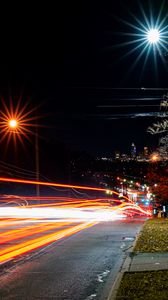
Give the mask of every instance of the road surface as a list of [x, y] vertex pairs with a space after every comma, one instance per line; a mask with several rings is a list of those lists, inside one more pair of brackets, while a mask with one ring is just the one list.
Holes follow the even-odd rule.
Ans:
[[24, 300], [35, 299], [46, 300], [50, 299], [63, 300], [98, 300], [96, 299], [106, 300], [113, 282], [125, 256], [125, 251], [132, 245], [133, 240], [143, 224], [144, 219], [131, 219], [129, 220], [121, 220], [110, 222], [102, 222], [92, 227], [83, 230], [73, 235], [60, 240], [48, 246], [36, 251], [31, 254], [23, 256], [22, 260], [18, 262], [1, 273], [0, 280], [0, 300]]

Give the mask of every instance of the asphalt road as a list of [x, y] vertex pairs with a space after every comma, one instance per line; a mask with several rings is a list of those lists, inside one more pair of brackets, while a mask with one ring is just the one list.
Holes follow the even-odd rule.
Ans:
[[17, 300], [41, 299], [74, 300], [106, 300], [113, 282], [124, 258], [126, 250], [132, 245], [133, 240], [143, 224], [143, 219], [130, 220], [118, 221], [100, 223], [90, 228], [84, 230], [74, 235], [56, 242], [34, 253], [30, 256], [25, 256], [21, 262], [6, 270], [6, 272], [0, 276], [0, 300], [6, 300], [12, 299]]

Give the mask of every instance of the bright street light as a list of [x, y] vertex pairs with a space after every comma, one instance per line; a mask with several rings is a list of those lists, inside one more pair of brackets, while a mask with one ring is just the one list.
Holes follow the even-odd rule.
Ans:
[[166, 13], [166, 6], [162, 0], [159, 7], [157, 9], [156, 14], [153, 14], [153, 9], [149, 7], [149, 11], [145, 11], [145, 7], [139, 3], [140, 11], [138, 15], [137, 15], [130, 11], [132, 21], [131, 22], [126, 19], [121, 19], [121, 20], [125, 26], [125, 33], [123, 30], [121, 33], [121, 42], [117, 46], [121, 46], [128, 47], [121, 58], [126, 58], [130, 55], [134, 54], [134, 60], [133, 64], [129, 67], [129, 73], [131, 73], [138, 63], [141, 61], [141, 72], [139, 76], [142, 76], [146, 66], [149, 58], [150, 60], [153, 55], [154, 67], [157, 73], [157, 62], [160, 58], [165, 67], [166, 60], [165, 57], [165, 53], [168, 53], [168, 28], [167, 24], [168, 20], [168, 16]]
[[147, 39], [150, 44], [157, 44], [155, 43], [159, 42], [160, 38], [160, 34], [159, 30], [155, 28], [156, 29], [150, 29], [147, 33]]
[[151, 163], [152, 162], [155, 162], [160, 161], [160, 157], [159, 153], [153, 153], [150, 158]]
[[[21, 142], [22, 145], [24, 145], [24, 138], [25, 138], [29, 141], [31, 141], [29, 136], [34, 134], [35, 138], [35, 150], [36, 170], [36, 180], [39, 181], [39, 155], [38, 134], [37, 127], [38, 127], [37, 123], [33, 122], [39, 117], [31, 116], [31, 115], [36, 109], [36, 108], [28, 110], [27, 108], [28, 104], [26, 102], [25, 105], [21, 107], [20, 103], [19, 101], [15, 108], [13, 104], [10, 104], [8, 108], [6, 102], [2, 99], [1, 98], [4, 109], [0, 111], [0, 133], [1, 131], [0, 144], [3, 140], [7, 139], [7, 147], [8, 145], [10, 140], [13, 139], [14, 145], [15, 146], [17, 145], [17, 141]], [[39, 184], [38, 186], [37, 184], [36, 189], [37, 196], [39, 196]], [[34, 128], [35, 126], [35, 130], [31, 130]]]
[[9, 120], [9, 124], [8, 122], [9, 127], [15, 129], [13, 128], [17, 128], [18, 124], [18, 123], [16, 119], [13, 119]]

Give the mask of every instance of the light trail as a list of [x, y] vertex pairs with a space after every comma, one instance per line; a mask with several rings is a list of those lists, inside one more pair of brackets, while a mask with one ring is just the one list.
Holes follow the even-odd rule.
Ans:
[[41, 237], [34, 239], [33, 239], [30, 241], [24, 242], [14, 246], [8, 247], [7, 249], [3, 250], [0, 251], [0, 263], [5, 262], [12, 259], [13, 258], [20, 255], [36, 249], [45, 245], [45, 246], [48, 244], [59, 240], [66, 236], [66, 237], [78, 232], [82, 230], [90, 227], [96, 224], [96, 222], [88, 222], [90, 223], [86, 223], [75, 226], [74, 227], [62, 230], [57, 233], [55, 233], [49, 234], [44, 236], [46, 237]]
[[14, 218], [12, 217], [18, 218], [33, 219], [31, 218], [38, 219], [58, 219], [62, 220], [67, 219], [79, 219], [87, 221], [88, 220], [105, 221], [112, 220], [116, 217], [114, 213], [120, 210], [125, 210], [129, 208], [133, 209], [142, 213], [145, 215], [149, 215], [149, 213], [137, 205], [130, 203], [122, 203], [113, 207], [108, 203], [104, 204], [99, 202], [93, 204], [91, 201], [87, 203], [82, 205], [75, 205], [73, 204], [68, 206], [62, 207], [64, 206], [49, 207], [48, 204], [42, 207], [35, 206], [27, 207], [13, 207], [9, 208], [3, 207], [0, 208], [0, 217], [3, 218]]
[[[25, 218], [18, 218], [20, 219], [16, 218], [4, 217], [4, 220], [3, 217], [0, 217], [0, 228], [6, 227], [5, 228], [15, 225], [13, 226], [18, 226], [18, 225], [26, 223], [27, 221], [32, 222], [36, 222], [37, 220], [37, 218], [31, 218], [28, 220]], [[1, 233], [0, 235], [1, 237]]]
[[[94, 187], [86, 186], [71, 185], [67, 184], [63, 184], [51, 182], [38, 181], [30, 180], [20, 179], [14, 178], [0, 177], [0, 181], [5, 182], [19, 183], [26, 184], [36, 185], [51, 186], [57, 187], [70, 188], [80, 189], [94, 191], [106, 192], [107, 190], [108, 189]], [[119, 195], [119, 193], [113, 190], [112, 189], [112, 193], [116, 195]], [[126, 199], [131, 202], [129, 198], [125, 196], [122, 197], [125, 199]]]
[[8, 231], [1, 234], [0, 233], [1, 241], [0, 239], [0, 244], [5, 244], [3, 243], [11, 242], [11, 236], [13, 241], [17, 239], [17, 240], [26, 238], [30, 236], [44, 232], [46, 232], [53, 229], [59, 228], [62, 226], [64, 226], [68, 223], [66, 222], [59, 222], [59, 224], [57, 224], [54, 222], [50, 222], [48, 223], [42, 223], [40, 224], [36, 223], [32, 226], [27, 226], [24, 228], [17, 229]]
[[[51, 182], [47, 182], [39, 181], [29, 180], [13, 178], [0, 177], [0, 181], [5, 182], [21, 183], [24, 184], [38, 185], [49, 186], [61, 187], [68, 188], [72, 188], [88, 190], [97, 191], [105, 192], [106, 190], [107, 189], [101, 188], [91, 187], [87, 186], [83, 186], [73, 185], [63, 184]], [[116, 194], [118, 194], [117, 191]]]
[[[74, 234], [102, 222], [112, 221], [125, 218], [133, 213], [138, 213], [148, 217], [152, 214], [148, 211], [146, 211], [125, 197], [125, 201], [118, 199], [103, 197], [105, 198], [86, 199], [67, 197], [51, 196], [47, 197], [15, 196], [10, 195], [0, 197], [0, 202], [5, 204], [0, 206], [0, 262], [1, 264], [25, 254], [26, 253], [30, 253], [40, 247], [44, 247], [49, 244]], [[31, 184], [39, 184], [39, 182], [27, 180], [11, 178], [0, 178], [0, 181]], [[72, 188], [74, 186], [54, 183], [40, 182], [41, 185], [58, 186]], [[106, 189], [82, 186], [75, 186], [77, 188], [101, 191], [106, 191]], [[24, 205], [13, 206], [13, 199], [17, 204], [17, 201], [24, 201]], [[120, 194], [114, 191], [113, 193], [118, 196]], [[8, 206], [5, 205], [7, 200]]]

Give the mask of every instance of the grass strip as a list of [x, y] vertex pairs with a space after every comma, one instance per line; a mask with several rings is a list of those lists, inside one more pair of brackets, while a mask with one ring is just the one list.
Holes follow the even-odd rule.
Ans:
[[139, 236], [136, 244], [134, 248], [133, 252], [168, 252], [168, 219], [149, 219], [151, 220], [147, 220]]
[[137, 300], [135, 299], [142, 300], [140, 299], [147, 300], [151, 299], [154, 300], [167, 300], [168, 298], [168, 270], [162, 270], [158, 271], [154, 271], [136, 272], [125, 272], [121, 281], [121, 283], [119, 289], [117, 293], [116, 300], [122, 299]]

